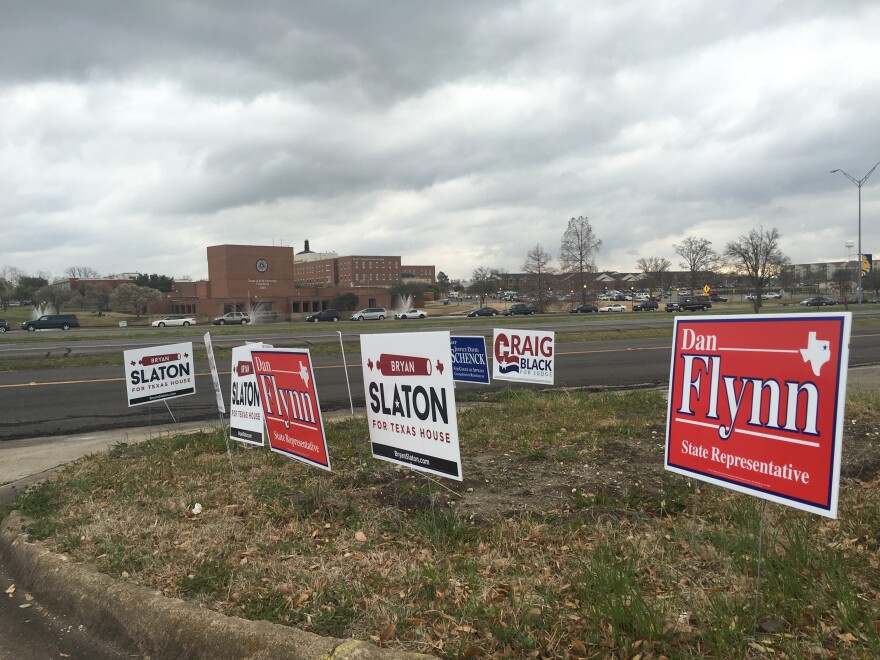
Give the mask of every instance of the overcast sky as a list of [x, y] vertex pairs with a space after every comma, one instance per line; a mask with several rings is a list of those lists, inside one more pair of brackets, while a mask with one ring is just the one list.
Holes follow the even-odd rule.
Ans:
[[[206, 278], [206, 246], [220, 244], [281, 244], [347, 254], [401, 255], [406, 264], [433, 264], [452, 278], [466, 278], [479, 266], [521, 271], [527, 250], [539, 242], [555, 258], [568, 219], [587, 215], [603, 243], [597, 267], [632, 272], [639, 257], [660, 256], [679, 264], [672, 246], [688, 236], [708, 237], [717, 250], [753, 227], [779, 228], [783, 250], [795, 263], [843, 259], [858, 233], [858, 189], [833, 168], [862, 178], [880, 158], [880, 2], [774, 0], [556, 2], [445, 1], [186, 2], [6, 1], [0, 11], [0, 265], [60, 277], [68, 266], [88, 266], [104, 274], [133, 271]], [[880, 171], [862, 187], [862, 251], [880, 255]]]

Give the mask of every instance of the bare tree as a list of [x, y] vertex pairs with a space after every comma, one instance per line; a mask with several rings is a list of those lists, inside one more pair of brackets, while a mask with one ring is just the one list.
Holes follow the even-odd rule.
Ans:
[[653, 294], [654, 287], [657, 287], [662, 293], [663, 285], [663, 277], [670, 269], [671, 263], [668, 259], [660, 257], [646, 257], [637, 259], [637, 267], [644, 273], [646, 282], [648, 283], [649, 293]]
[[548, 286], [553, 270], [550, 266], [551, 255], [545, 251], [539, 242], [533, 248], [528, 251], [526, 260], [523, 266], [523, 271], [533, 276], [530, 283], [534, 288], [536, 295], [536, 300], [539, 311], [543, 312], [546, 306], [547, 302], [552, 296], [548, 290]]
[[582, 303], [586, 303], [586, 279], [585, 274], [595, 272], [594, 254], [600, 249], [602, 242], [596, 235], [587, 217], [581, 216], [570, 220], [563, 236], [559, 255], [560, 267], [563, 272], [576, 275], [578, 287], [581, 293]]
[[688, 272], [688, 282], [689, 288], [692, 292], [699, 287], [700, 280], [705, 274], [718, 268], [721, 263], [721, 257], [711, 248], [711, 243], [708, 239], [689, 236], [684, 239], [681, 244], [673, 244], [673, 249], [681, 258], [680, 267]]
[[497, 290], [499, 282], [499, 271], [496, 269], [491, 269], [487, 267], [481, 267], [474, 270], [471, 276], [471, 282], [469, 288], [469, 292], [479, 297], [479, 306], [484, 307], [485, 299], [489, 293]]
[[848, 309], [848, 301], [850, 293], [854, 287], [854, 282], [857, 278], [854, 272], [851, 268], [840, 268], [833, 271], [830, 281], [837, 285], [839, 297], [843, 300], [846, 309]]
[[778, 276], [784, 266], [789, 263], [788, 257], [783, 254], [779, 247], [779, 233], [776, 228], [766, 231], [761, 227], [741, 236], [735, 241], [729, 242], [725, 249], [725, 254], [734, 270], [746, 277], [754, 291], [755, 297], [752, 302], [755, 312], [759, 312], [762, 305], [762, 295], [764, 290], [771, 281]]
[[71, 278], [96, 278], [100, 277], [99, 272], [94, 268], [87, 266], [70, 266], [64, 270], [64, 274]]

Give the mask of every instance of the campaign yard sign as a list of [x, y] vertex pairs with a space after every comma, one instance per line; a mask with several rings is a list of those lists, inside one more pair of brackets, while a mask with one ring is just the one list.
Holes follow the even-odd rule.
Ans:
[[251, 356], [259, 392], [259, 397], [267, 428], [270, 450], [329, 471], [330, 464], [328, 451], [309, 351], [305, 349], [282, 349], [252, 348]]
[[230, 410], [230, 438], [243, 443], [261, 446], [265, 444], [264, 437], [264, 421], [261, 401], [251, 354], [252, 350], [264, 348], [259, 344], [249, 344], [249, 345], [232, 347], [232, 356]]
[[841, 448], [851, 312], [837, 313], [753, 316], [679, 317], [675, 319], [668, 409], [665, 466], [670, 471], [828, 517], [837, 516]]
[[195, 373], [192, 342], [147, 348], [135, 349], [124, 351], [124, 357], [128, 403], [130, 407], [167, 399], [195, 394]]
[[522, 329], [517, 330], [496, 328], [494, 332], [493, 349], [493, 378], [499, 380], [545, 384], [554, 385], [555, 334], [551, 331], [541, 331]]
[[490, 383], [485, 337], [481, 336], [450, 336], [453, 380], [457, 382], [465, 382], [486, 384]]
[[446, 331], [403, 334], [361, 335], [362, 367], [372, 454], [375, 458], [407, 466], [414, 469], [462, 481], [462, 474], [450, 349], [450, 335]]
[[210, 333], [208, 332], [203, 337], [206, 349], [207, 357], [212, 378], [212, 381], [215, 393], [215, 397], [219, 412], [225, 415], [226, 409], [222, 394], [222, 390], [212, 344]]

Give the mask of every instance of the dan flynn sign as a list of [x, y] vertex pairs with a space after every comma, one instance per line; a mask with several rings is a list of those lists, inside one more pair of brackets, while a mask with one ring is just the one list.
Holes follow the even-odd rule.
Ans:
[[361, 335], [361, 348], [368, 422], [373, 457], [408, 466], [421, 471], [462, 480], [462, 475], [450, 350], [450, 336], [448, 332], [426, 332], [407, 334]]
[[129, 407], [162, 400], [195, 394], [195, 375], [192, 342], [124, 351], [124, 359], [126, 375], [126, 385]]
[[493, 379], [554, 385], [554, 337], [554, 333], [545, 331], [501, 329], [494, 330], [493, 353]]
[[251, 353], [253, 366], [259, 390], [259, 398], [264, 414], [271, 450], [330, 471], [329, 457], [309, 351], [298, 349], [260, 349], [252, 348]]
[[851, 313], [838, 313], [676, 318], [670, 379], [665, 464], [668, 470], [772, 501], [830, 517], [836, 517]]

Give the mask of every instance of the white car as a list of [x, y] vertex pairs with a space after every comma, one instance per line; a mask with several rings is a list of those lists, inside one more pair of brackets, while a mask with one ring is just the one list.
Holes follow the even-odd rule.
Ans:
[[413, 308], [402, 312], [395, 313], [394, 318], [397, 319], [423, 319], [427, 317], [427, 312]]
[[158, 320], [151, 322], [151, 327], [182, 326], [188, 326], [197, 324], [196, 318], [180, 315], [171, 315]]
[[613, 304], [601, 307], [597, 310], [601, 313], [604, 312], [625, 312], [627, 308], [623, 305], [618, 303]]
[[781, 299], [782, 297], [779, 293], [773, 292], [769, 292], [762, 295], [763, 300], [764, 299]]

